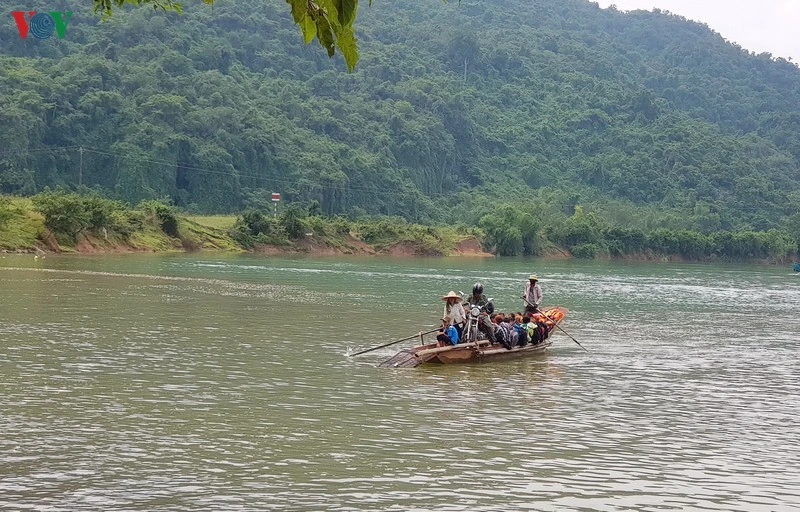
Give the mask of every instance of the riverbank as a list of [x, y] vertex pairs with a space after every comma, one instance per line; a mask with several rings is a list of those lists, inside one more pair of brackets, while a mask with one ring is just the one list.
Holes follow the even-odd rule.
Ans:
[[350, 223], [340, 219], [325, 219], [318, 217], [298, 220], [289, 231], [276, 220], [257, 213], [244, 214], [240, 216], [185, 216], [168, 206], [154, 202], [145, 202], [132, 209], [106, 199], [58, 193], [50, 195], [43, 200], [13, 197], [0, 198], [0, 252], [49, 254], [58, 253], [76, 253], [87, 254], [219, 250], [265, 254], [348, 254], [369, 255], [494, 257], [492, 253], [483, 250], [479, 232], [472, 230], [460, 233], [456, 229], [382, 222]]
[[[176, 217], [176, 228], [173, 234], [166, 233], [156, 212], [143, 210], [111, 210], [108, 222], [96, 222], [95, 226], [80, 226], [81, 212], [77, 212], [74, 204], [65, 204], [62, 212], [52, 215], [59, 230], [47, 222], [47, 216], [36, 208], [32, 199], [28, 198], [5, 197], [0, 199], [0, 252], [13, 253], [118, 253], [177, 251], [208, 249], [223, 250], [241, 250], [223, 231], [207, 227], [183, 217]], [[104, 213], [95, 211], [94, 214], [103, 217]]]
[[182, 214], [172, 206], [156, 201], [144, 201], [133, 207], [94, 195], [46, 191], [30, 198], [0, 197], [0, 252], [59, 253], [115, 253], [216, 250], [246, 252], [268, 255], [284, 254], [493, 257], [499, 255], [525, 255], [556, 259], [585, 259], [678, 262], [706, 262], [729, 261], [784, 265], [797, 258], [798, 240], [786, 232], [720, 231], [708, 235], [691, 231], [659, 228], [649, 232], [616, 227], [598, 228], [594, 217], [585, 215], [579, 210], [565, 223], [542, 223], [530, 237], [522, 237], [515, 225], [495, 226], [488, 230], [464, 226], [429, 226], [410, 223], [399, 217], [381, 217], [352, 220], [342, 216], [325, 217], [301, 206], [290, 205], [277, 218], [267, 211], [250, 210], [235, 216], [192, 216]]

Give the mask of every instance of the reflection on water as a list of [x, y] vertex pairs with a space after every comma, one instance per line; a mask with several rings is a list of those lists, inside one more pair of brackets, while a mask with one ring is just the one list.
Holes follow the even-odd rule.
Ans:
[[[7, 256], [0, 265], [0, 509], [52, 511], [99, 510], [596, 510], [788, 510], [800, 508], [800, 442], [797, 346], [800, 336], [798, 279], [776, 268], [553, 262], [510, 260], [276, 259], [198, 255], [177, 257], [51, 258], [45, 263]], [[432, 367], [397, 372], [374, 367], [403, 344], [349, 359], [344, 353], [407, 336], [436, 322], [442, 294], [482, 280], [502, 311], [517, 310], [519, 290], [533, 267], [542, 277], [546, 303], [563, 305], [572, 310], [564, 328], [590, 350], [585, 352], [563, 335], [543, 357], [485, 365]]]

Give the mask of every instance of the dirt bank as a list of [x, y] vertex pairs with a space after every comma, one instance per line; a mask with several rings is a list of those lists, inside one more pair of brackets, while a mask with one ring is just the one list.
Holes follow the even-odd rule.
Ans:
[[494, 254], [484, 251], [479, 241], [475, 237], [470, 237], [458, 243], [451, 255], [452, 256], [490, 257], [494, 257]]

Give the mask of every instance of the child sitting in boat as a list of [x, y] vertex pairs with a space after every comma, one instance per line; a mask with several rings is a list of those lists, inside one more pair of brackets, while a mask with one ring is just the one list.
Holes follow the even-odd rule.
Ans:
[[440, 347], [450, 346], [458, 344], [459, 340], [458, 332], [454, 326], [451, 323], [449, 318], [445, 317], [442, 320], [442, 327], [437, 333], [437, 341]]
[[519, 313], [514, 316], [514, 322], [513, 326], [517, 333], [518, 337], [518, 346], [524, 347], [528, 344], [529, 338], [527, 330], [523, 324], [523, 316]]
[[498, 325], [498, 327], [495, 333], [497, 341], [503, 345], [506, 349], [511, 349], [518, 343], [519, 335], [514, 327], [514, 318], [513, 314], [507, 317], [500, 312], [495, 319]]
[[537, 344], [545, 340], [550, 330], [547, 324], [544, 316], [540, 313], [534, 313], [529, 317], [525, 317], [529, 320], [526, 323], [526, 328], [528, 332], [530, 341], [533, 344]]
[[537, 326], [532, 320], [530, 314], [526, 313], [522, 321], [522, 327], [527, 333], [529, 342], [532, 344], [536, 344], [537, 342], [535, 336], [536, 333], [535, 330]]

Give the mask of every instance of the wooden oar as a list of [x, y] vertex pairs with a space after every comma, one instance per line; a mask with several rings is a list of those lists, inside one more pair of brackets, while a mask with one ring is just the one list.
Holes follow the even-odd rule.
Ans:
[[[553, 322], [555, 326], [582, 348], [584, 351], [590, 352], [584, 347], [573, 337], [562, 328], [559, 326], [558, 322], [549, 317], [543, 310], [539, 311], [547, 318]], [[523, 299], [529, 306], [534, 307], [538, 310], [538, 308], [532, 304], [523, 296], [522, 297]]]
[[440, 327], [432, 330], [412, 335], [405, 338], [394, 341], [378, 346], [355, 353], [349, 357], [353, 357], [376, 350], [383, 348], [405, 341], [412, 339], [425, 334], [429, 334], [440, 330]]

